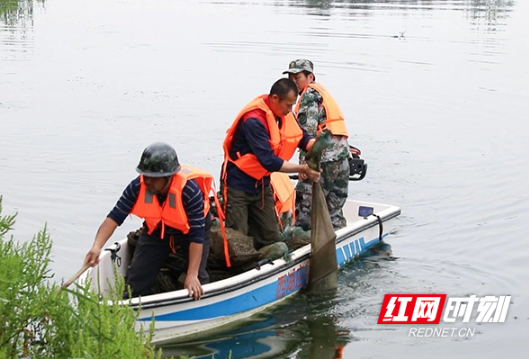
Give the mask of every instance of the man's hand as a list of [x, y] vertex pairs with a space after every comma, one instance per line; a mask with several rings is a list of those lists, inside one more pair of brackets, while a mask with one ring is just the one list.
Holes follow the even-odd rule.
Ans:
[[99, 259], [101, 252], [101, 248], [98, 248], [100, 247], [94, 245], [87, 254], [85, 258], [84, 264], [88, 264], [92, 267], [93, 267], [99, 263]]
[[299, 173], [299, 179], [305, 179], [309, 178], [314, 182], [318, 182], [320, 178], [320, 172], [313, 170], [306, 164], [297, 164], [291, 163], [287, 161], [284, 161], [282, 166], [279, 171], [283, 173]]
[[93, 267], [99, 263], [99, 257], [101, 253], [101, 249], [105, 244], [114, 232], [118, 225], [113, 219], [107, 217], [102, 223], [98, 229], [94, 243], [92, 247], [87, 254], [85, 258], [84, 264], [88, 264]]
[[310, 139], [307, 144], [306, 148], [306, 152], [310, 151], [316, 140], [317, 139], [312, 138], [314, 139]]
[[314, 182], [318, 182], [320, 180], [320, 176], [321, 170], [320, 171], [316, 171], [312, 169], [306, 164], [305, 163], [302, 167], [303, 171], [304, 174], [310, 179]]
[[299, 180], [306, 180], [308, 177], [305, 173], [301, 172], [298, 173]]
[[189, 294], [188, 295], [189, 297], [193, 297], [195, 300], [199, 300], [200, 298], [204, 293], [203, 289], [199, 281], [197, 276], [191, 276], [187, 275], [185, 280], [184, 287], [184, 288], [188, 290]]

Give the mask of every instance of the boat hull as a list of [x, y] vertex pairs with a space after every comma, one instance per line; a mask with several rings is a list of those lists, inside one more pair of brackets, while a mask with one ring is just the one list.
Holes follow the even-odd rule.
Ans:
[[[204, 335], [209, 331], [250, 316], [282, 301], [298, 292], [308, 285], [310, 260], [310, 244], [293, 252], [289, 261], [279, 259], [236, 276], [202, 286], [205, 293], [201, 300], [195, 301], [187, 296], [187, 290], [182, 290], [131, 299], [132, 306], [139, 309], [138, 328], [148, 329], [153, 317], [155, 321], [154, 343], [174, 341], [178, 338]], [[366, 202], [349, 201], [344, 209], [344, 214], [348, 220], [348, 226], [336, 231], [336, 259], [339, 267], [368, 251], [391, 232], [395, 218], [401, 213], [398, 207]], [[113, 265], [108, 252], [101, 257], [99, 271], [93, 270], [84, 277], [96, 283], [98, 274], [101, 291], [107, 292], [112, 282], [106, 274], [112, 274]], [[364, 217], [360, 216], [361, 208], [371, 208], [374, 214]], [[122, 257], [128, 257], [126, 239], [121, 244]], [[123, 275], [128, 264], [126, 259], [118, 270]], [[107, 282], [106, 286], [100, 285]]]

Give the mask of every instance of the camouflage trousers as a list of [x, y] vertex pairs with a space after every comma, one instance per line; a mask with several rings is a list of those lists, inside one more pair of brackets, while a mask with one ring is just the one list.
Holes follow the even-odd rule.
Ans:
[[[341, 161], [326, 162], [321, 164], [322, 172], [320, 182], [327, 204], [334, 230], [346, 227], [346, 221], [342, 209], [346, 202], [348, 194], [349, 176], [350, 170], [347, 158]], [[296, 188], [296, 225], [306, 230], [310, 229], [312, 197], [312, 181], [308, 180], [298, 181]]]

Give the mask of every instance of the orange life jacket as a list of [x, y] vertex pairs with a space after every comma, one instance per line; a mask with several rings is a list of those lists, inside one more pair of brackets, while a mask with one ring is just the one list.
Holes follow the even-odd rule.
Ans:
[[342, 359], [343, 357], [343, 353], [344, 345], [336, 345], [335, 348], [335, 357], [334, 355], [333, 359]]
[[242, 171], [248, 175], [258, 180], [270, 174], [259, 162], [256, 156], [250, 153], [240, 156], [234, 160], [230, 157], [229, 153], [231, 148], [233, 137], [238, 126], [244, 115], [248, 112], [256, 109], [260, 109], [265, 112], [270, 138], [270, 145], [275, 155], [287, 161], [291, 159], [303, 136], [303, 133], [292, 113], [280, 118], [282, 125], [280, 129], [274, 115], [264, 100], [268, 95], [264, 95], [258, 97], [245, 106], [240, 112], [227, 132], [226, 138], [223, 144], [225, 158], [224, 161], [223, 176], [226, 177], [226, 168], [228, 161], [233, 163]]
[[[148, 235], [152, 233], [161, 222], [161, 238], [163, 239], [165, 235], [165, 225], [181, 231], [184, 234], [189, 233], [190, 228], [187, 215], [183, 205], [182, 196], [182, 192], [188, 180], [194, 179], [203, 194], [204, 200], [204, 217], [208, 214], [210, 208], [209, 199], [209, 194], [213, 190], [216, 204], [218, 201], [214, 187], [214, 179], [212, 175], [207, 172], [186, 165], [182, 165], [181, 170], [172, 176], [167, 197], [164, 203], [160, 205], [157, 196], [148, 192], [147, 187], [144, 182], [144, 177], [140, 174], [140, 190], [138, 198], [132, 209], [131, 213], [145, 220]], [[231, 266], [228, 253], [228, 246], [223, 224], [223, 218], [220, 218], [221, 228], [224, 239], [224, 250], [226, 258], [227, 266]], [[223, 217], [223, 213], [219, 212], [219, 217]], [[217, 205], [219, 211], [221, 211], [220, 205]]]
[[292, 182], [287, 174], [278, 172], [273, 172], [270, 177], [270, 183], [272, 187], [275, 204], [275, 209], [278, 220], [280, 227], [282, 227], [282, 223], [280, 219], [280, 215], [289, 211], [292, 213], [293, 225], [295, 222], [295, 206], [296, 194], [295, 189]]
[[319, 83], [312, 83], [307, 85], [300, 96], [295, 108], [295, 114], [299, 113], [300, 103], [307, 88], [311, 88], [317, 91], [323, 97], [323, 104], [326, 114], [326, 121], [323, 123], [318, 125], [317, 130], [317, 134], [318, 134], [326, 129], [329, 129], [333, 135], [339, 135], [348, 137], [348, 133], [345, 124], [343, 115], [337, 103], [327, 90]]

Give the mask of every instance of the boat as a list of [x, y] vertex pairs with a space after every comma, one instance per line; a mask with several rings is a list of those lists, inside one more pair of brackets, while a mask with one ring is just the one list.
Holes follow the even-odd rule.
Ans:
[[[154, 317], [154, 329], [153, 344], [160, 344], [202, 336], [212, 330], [217, 330], [238, 320], [249, 317], [294, 295], [307, 286], [308, 282], [311, 249], [309, 244], [293, 251], [288, 259], [282, 258], [263, 263], [252, 269], [232, 277], [203, 285], [204, 294], [200, 300], [196, 301], [189, 297], [186, 289], [135, 298], [126, 301], [138, 312], [137, 328], [148, 329]], [[348, 200], [343, 209], [348, 225], [336, 231], [336, 255], [338, 266], [341, 267], [373, 248], [392, 232], [395, 219], [400, 213], [400, 208], [390, 205], [352, 200]], [[118, 275], [124, 276], [130, 262], [131, 252], [125, 238], [103, 251], [98, 265], [88, 270], [80, 279], [81, 284], [88, 280], [103, 295], [108, 294], [115, 282], [114, 269], [117, 265]]]

